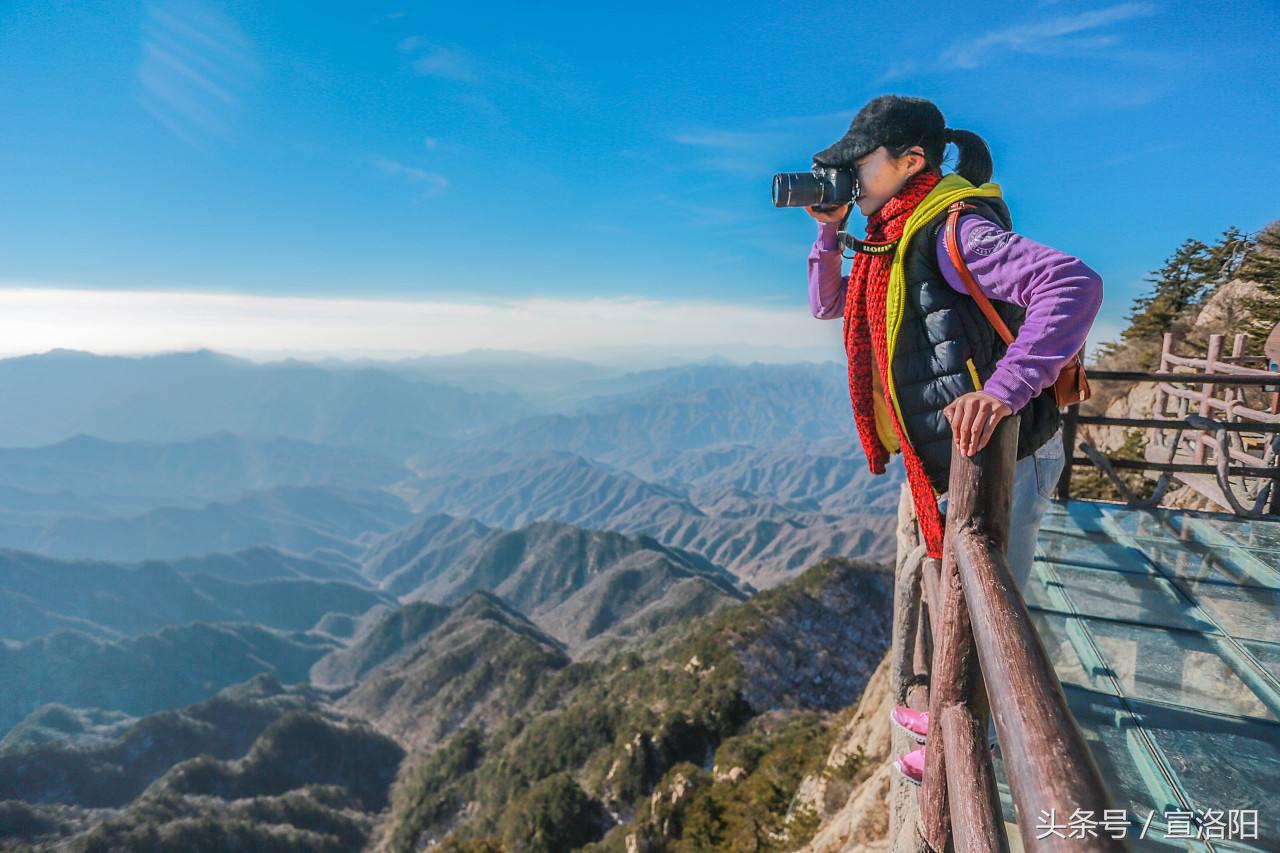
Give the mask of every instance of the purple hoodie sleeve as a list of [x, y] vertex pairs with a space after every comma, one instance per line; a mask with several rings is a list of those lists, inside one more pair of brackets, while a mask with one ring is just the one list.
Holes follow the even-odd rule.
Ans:
[[818, 319], [834, 319], [843, 317], [846, 283], [841, 271], [842, 256], [835, 237], [840, 225], [833, 223], [819, 223], [818, 235], [808, 257], [808, 294], [812, 315]]
[[[957, 228], [962, 258], [987, 297], [1025, 307], [1024, 324], [982, 389], [1018, 413], [1032, 397], [1054, 382], [1062, 365], [1082, 348], [1102, 300], [1102, 277], [1077, 258], [1004, 229], [981, 216], [962, 214]], [[968, 293], [950, 257], [945, 244], [945, 229], [939, 229], [936, 247], [937, 257], [946, 281], [958, 292]]]

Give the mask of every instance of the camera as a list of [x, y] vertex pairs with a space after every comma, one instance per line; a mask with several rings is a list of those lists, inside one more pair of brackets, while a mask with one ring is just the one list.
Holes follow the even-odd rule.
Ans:
[[850, 202], [861, 193], [855, 170], [851, 168], [830, 167], [815, 164], [810, 172], [782, 173], [776, 174], [773, 179], [773, 203], [775, 207], [804, 207], [813, 206], [818, 210], [834, 210]]

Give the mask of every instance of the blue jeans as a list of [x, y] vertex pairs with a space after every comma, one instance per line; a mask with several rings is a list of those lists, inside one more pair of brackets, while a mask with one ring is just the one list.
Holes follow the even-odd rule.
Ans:
[[[1018, 590], [1025, 595], [1028, 580], [1031, 573], [1036, 542], [1041, 521], [1049, 505], [1065, 463], [1065, 455], [1061, 428], [1033, 454], [1016, 461], [1013, 482], [1009, 540], [1007, 544], [1007, 561]], [[945, 494], [939, 498], [939, 505], [945, 512], [946, 498]]]
[[1041, 521], [1048, 507], [1065, 464], [1065, 455], [1061, 428], [1049, 440], [1032, 454], [1016, 462], [1012, 494], [1011, 524], [1007, 549], [1008, 564], [1018, 589], [1025, 596], [1033, 561], [1036, 542]]

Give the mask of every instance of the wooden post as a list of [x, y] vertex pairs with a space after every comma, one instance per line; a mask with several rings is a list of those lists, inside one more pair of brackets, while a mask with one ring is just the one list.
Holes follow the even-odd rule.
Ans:
[[[1205, 374], [1212, 374], [1221, 352], [1223, 335], [1219, 334], [1210, 335], [1208, 351], [1206, 358]], [[1201, 387], [1202, 396], [1200, 401], [1199, 414], [1203, 417], [1212, 417], [1212, 412], [1208, 401], [1213, 395], [1215, 387], [1212, 383], [1204, 383]], [[1200, 429], [1196, 434], [1193, 458], [1194, 464], [1204, 464], [1205, 446], [1203, 440], [1205, 432]]]
[[[920, 542], [914, 508], [908, 487], [904, 484], [900, 492], [897, 532], [897, 550], [890, 664], [890, 678], [894, 704], [921, 710], [928, 708], [928, 672], [930, 643], [927, 609], [923, 597], [922, 573], [928, 569], [927, 551]], [[915, 786], [895, 775], [890, 787], [890, 836], [898, 853], [927, 853], [927, 847], [918, 836], [918, 806]], [[918, 745], [896, 727], [892, 733], [891, 750], [894, 755], [905, 754]]]
[[1244, 333], [1237, 333], [1234, 337], [1233, 342], [1231, 358], [1234, 363], [1238, 365], [1243, 360], [1244, 352], [1248, 336]]
[[1067, 406], [1063, 421], [1063, 446], [1065, 457], [1063, 469], [1056, 487], [1056, 496], [1058, 501], [1065, 502], [1070, 499], [1070, 486], [1073, 466], [1072, 461], [1075, 454], [1075, 449], [1079, 412], [1079, 405]]
[[1013, 469], [1019, 417], [1005, 418], [986, 448], [971, 460], [954, 449], [948, 492], [947, 522], [941, 571], [935, 590], [930, 590], [932, 607], [939, 613], [940, 623], [936, 629], [930, 693], [930, 732], [923, 785], [920, 794], [921, 833], [933, 851], [946, 851], [950, 840], [956, 853], [989, 853], [1009, 850], [987, 741], [988, 705], [954, 548], [956, 532], [981, 516], [983, 529], [991, 534], [991, 545], [1004, 553], [1009, 528]]
[[[1172, 353], [1173, 339], [1173, 334], [1168, 332], [1163, 334], [1161, 355], [1158, 372], [1165, 373], [1170, 371], [1170, 365], [1167, 357]], [[1167, 396], [1166, 392], [1157, 384], [1154, 402], [1154, 416], [1158, 418], [1165, 416], [1165, 407]]]
[[[953, 452], [948, 501], [947, 553], [953, 556], [972, 630], [971, 635], [988, 693], [1025, 849], [1032, 851], [1114, 851], [1127, 849], [1122, 840], [1105, 837], [1068, 838], [1043, 831], [1041, 815], [1052, 813], [1058, 825], [1066, 824], [1077, 809], [1099, 815], [1112, 806], [1102, 776], [1072, 715], [1052, 665], [1009, 570], [1005, 556], [1017, 435], [1017, 418], [1005, 418], [986, 447], [972, 458]], [[951, 822], [956, 831], [956, 850], [961, 850], [960, 814], [955, 807], [964, 797], [980, 801], [990, 796], [980, 775], [967, 789], [954, 788], [948, 771], [948, 788], [953, 791]], [[942, 719], [947, 763], [961, 747], [950, 743], [952, 733], [946, 722], [957, 714], [951, 709]], [[944, 689], [936, 652], [933, 699]], [[963, 818], [982, 828], [986, 815], [980, 810]], [[933, 734], [931, 730], [929, 758], [932, 762]]]
[[[1243, 355], [1247, 337], [1244, 333], [1235, 334], [1233, 341], [1232, 350], [1230, 358], [1233, 363], [1238, 365]], [[1224, 400], [1228, 402], [1235, 400], [1244, 400], [1243, 391], [1237, 387], [1227, 386], [1224, 390]]]

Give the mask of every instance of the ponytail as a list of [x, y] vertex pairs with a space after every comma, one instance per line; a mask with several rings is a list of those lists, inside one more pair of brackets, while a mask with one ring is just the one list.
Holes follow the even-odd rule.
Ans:
[[993, 175], [993, 164], [989, 148], [980, 136], [970, 131], [945, 128], [943, 133], [945, 142], [955, 143], [959, 151], [959, 160], [954, 171], [975, 186], [988, 182]]

